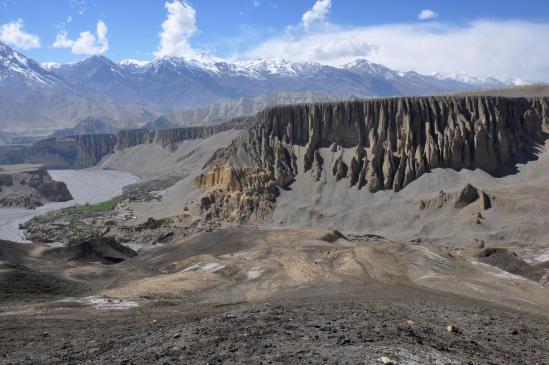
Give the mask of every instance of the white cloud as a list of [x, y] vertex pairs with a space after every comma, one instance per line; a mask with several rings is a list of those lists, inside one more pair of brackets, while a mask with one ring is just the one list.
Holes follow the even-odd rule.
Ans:
[[302, 17], [302, 22], [305, 29], [309, 29], [313, 23], [318, 22], [324, 22], [326, 17], [331, 9], [331, 0], [317, 0], [311, 9], [304, 13]]
[[17, 19], [17, 20], [4, 24], [0, 28], [0, 41], [17, 48], [26, 50], [40, 47], [40, 38], [36, 35], [24, 32], [24, 23], [22, 19]]
[[84, 0], [70, 0], [70, 3], [73, 8], [75, 8], [75, 9], [79, 15], [83, 15], [86, 11], [88, 7], [88, 5], [86, 1]]
[[426, 20], [433, 19], [437, 18], [439, 14], [429, 9], [424, 9], [418, 14], [417, 18], [420, 20]]
[[67, 30], [62, 30], [57, 34], [55, 42], [53, 43], [53, 47], [60, 48], [70, 48], [72, 54], [84, 54], [89, 55], [104, 54], [109, 48], [109, 44], [107, 36], [108, 29], [106, 24], [102, 20], [98, 20], [96, 28], [96, 36], [89, 31], [81, 32], [76, 40], [72, 40], [68, 38]]
[[196, 22], [196, 13], [193, 7], [186, 3], [178, 0], [174, 0], [171, 2], [166, 2], [165, 7], [168, 12], [167, 18], [162, 24], [162, 30], [159, 35], [160, 37], [160, 44], [157, 50], [154, 54], [156, 57], [171, 56], [184, 56], [191, 57], [196, 56], [196, 51], [193, 50], [189, 42], [189, 38], [197, 31]]
[[256, 7], [257, 7], [261, 6], [261, 2], [258, 0], [254, 0], [253, 2], [253, 6]]
[[70, 15], [68, 15], [66, 21], [66, 23], [71, 23], [72, 21], [72, 16]]
[[412, 70], [423, 73], [439, 72], [445, 74], [462, 72], [477, 76], [513, 77], [530, 80], [549, 80], [549, 23], [536, 23], [521, 21], [477, 21], [463, 26], [454, 26], [437, 23], [398, 24], [366, 27], [344, 28], [332, 25], [331, 29], [313, 33], [305, 33], [296, 35], [288, 34], [270, 39], [250, 50], [245, 54], [245, 58], [260, 58], [271, 57], [284, 58], [295, 61], [313, 61], [333, 65], [340, 65], [358, 58], [367, 58], [371, 61], [381, 63], [389, 67], [405, 71]]

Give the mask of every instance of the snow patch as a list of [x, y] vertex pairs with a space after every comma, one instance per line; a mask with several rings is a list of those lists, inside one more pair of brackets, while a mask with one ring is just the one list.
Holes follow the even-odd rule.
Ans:
[[88, 302], [93, 305], [99, 309], [116, 309], [114, 310], [128, 309], [138, 307], [138, 305], [135, 301], [117, 298], [110, 298], [106, 297], [102, 298], [90, 297]]
[[495, 277], [505, 279], [525, 281], [530, 281], [522, 276], [515, 275], [510, 273], [495, 266], [490, 265], [479, 261], [475, 259], [472, 259], [471, 262], [474, 265], [482, 268], [484, 272]]
[[184, 272], [197, 272], [214, 273], [226, 267], [223, 265], [219, 263], [207, 263], [205, 264], [201, 263], [197, 263], [181, 271]]
[[251, 269], [251, 270], [247, 272], [247, 276], [249, 280], [253, 280], [259, 278], [265, 271], [264, 269], [255, 267]]

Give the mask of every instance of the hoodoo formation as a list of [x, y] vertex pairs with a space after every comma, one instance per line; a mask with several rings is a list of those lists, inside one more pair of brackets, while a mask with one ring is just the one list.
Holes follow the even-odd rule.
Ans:
[[[348, 185], [374, 193], [380, 190], [400, 190], [425, 173], [437, 168], [468, 169], [480, 169], [492, 174], [517, 159], [518, 155], [529, 151], [534, 144], [542, 142], [549, 125], [549, 98], [511, 98], [479, 96], [464, 97], [425, 97], [374, 99], [359, 101], [309, 104], [273, 107], [256, 114], [252, 127], [212, 159], [204, 176], [197, 177], [195, 185], [220, 188], [213, 195], [224, 195], [213, 200], [220, 202], [236, 200], [230, 205], [244, 207], [245, 214], [239, 216], [240, 220], [249, 218], [255, 208], [260, 217], [266, 217], [265, 206], [272, 207], [277, 196], [275, 187], [286, 188], [298, 173], [309, 173], [314, 181], [319, 181], [322, 174], [333, 174], [337, 180], [346, 179]], [[320, 153], [321, 149], [327, 149], [336, 155], [333, 165], [327, 166]], [[352, 156], [347, 163], [343, 157], [346, 153]]]

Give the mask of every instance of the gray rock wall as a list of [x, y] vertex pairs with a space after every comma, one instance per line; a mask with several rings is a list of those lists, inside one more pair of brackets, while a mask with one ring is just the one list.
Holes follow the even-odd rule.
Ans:
[[150, 132], [146, 129], [133, 129], [129, 130], [122, 130], [117, 133], [116, 144], [116, 149], [120, 150], [132, 147], [138, 145], [151, 143], [152, 139]]
[[194, 127], [187, 127], [159, 130], [153, 132], [143, 129], [122, 130], [116, 134], [105, 134], [83, 135], [43, 139], [30, 146], [18, 147], [0, 147], [0, 164], [21, 164], [25, 163], [42, 164], [51, 169], [84, 168], [96, 165], [101, 159], [117, 150], [121, 150], [142, 144], [157, 143], [172, 150], [176, 148], [178, 143], [191, 139], [206, 138], [218, 133], [231, 129], [239, 129], [250, 125], [249, 119], [240, 118], [230, 122], [212, 126]]
[[510, 98], [479, 96], [475, 97], [425, 97], [374, 99], [359, 101], [294, 105], [269, 108], [256, 115], [253, 128], [237, 143], [255, 158], [257, 164], [271, 172], [277, 181], [289, 181], [296, 172], [292, 146], [303, 146], [306, 150], [303, 163], [305, 172], [312, 170], [313, 175], [317, 175], [321, 164], [317, 151], [320, 147], [368, 148], [368, 154], [358, 153], [349, 167], [339, 161], [332, 169], [339, 179], [347, 176], [348, 169], [352, 185], [366, 186], [373, 192], [382, 189], [399, 190], [425, 172], [435, 168], [471, 169], [478, 168], [493, 174], [502, 166], [513, 161], [517, 154], [536, 141], [541, 141], [549, 123], [549, 98]]

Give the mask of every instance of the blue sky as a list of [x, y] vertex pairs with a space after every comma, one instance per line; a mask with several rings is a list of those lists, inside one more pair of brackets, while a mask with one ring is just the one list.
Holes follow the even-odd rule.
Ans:
[[358, 58], [365, 58], [402, 70], [414, 70], [425, 73], [441, 72], [446, 74], [461, 72], [482, 76], [511, 77], [547, 81], [549, 73], [549, 0], [498, 1], [494, 0], [383, 0], [240, 0], [150, 0], [144, 1], [114, 0], [0, 0], [0, 39], [40, 62], [68, 62], [83, 59], [92, 54], [102, 54], [116, 61], [127, 59], [150, 60], [156, 56], [171, 55], [197, 58], [204, 53], [235, 60], [275, 57], [298, 61], [312, 61], [336, 65]]

